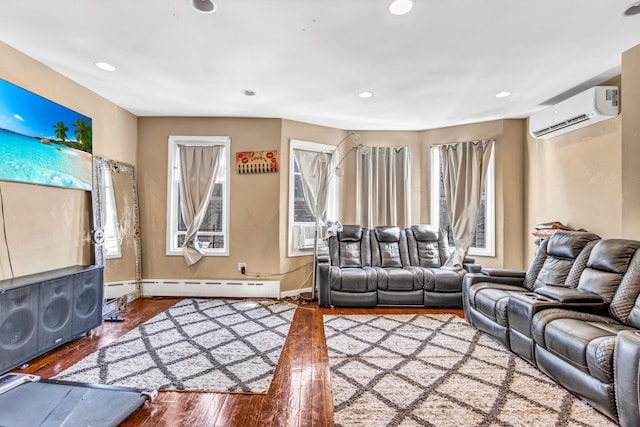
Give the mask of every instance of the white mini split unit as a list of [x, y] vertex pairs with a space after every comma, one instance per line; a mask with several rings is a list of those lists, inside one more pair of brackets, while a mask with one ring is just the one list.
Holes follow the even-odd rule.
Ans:
[[619, 88], [615, 86], [596, 86], [580, 93], [555, 105], [534, 114], [529, 118], [529, 132], [533, 137], [545, 139], [553, 137], [609, 119], [617, 117], [619, 110]]

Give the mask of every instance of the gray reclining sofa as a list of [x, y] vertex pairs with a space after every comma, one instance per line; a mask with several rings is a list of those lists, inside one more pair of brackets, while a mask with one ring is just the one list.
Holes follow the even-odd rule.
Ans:
[[317, 272], [318, 302], [322, 307], [333, 306], [370, 307], [380, 305], [403, 306], [462, 307], [462, 280], [467, 271], [480, 271], [481, 267], [475, 264], [472, 259], [467, 259], [463, 270], [452, 270], [440, 268], [448, 256], [448, 246], [435, 227], [430, 225], [415, 225], [406, 229], [390, 226], [384, 226], [367, 229], [357, 225], [344, 225], [341, 232], [329, 238], [329, 256], [318, 257]]

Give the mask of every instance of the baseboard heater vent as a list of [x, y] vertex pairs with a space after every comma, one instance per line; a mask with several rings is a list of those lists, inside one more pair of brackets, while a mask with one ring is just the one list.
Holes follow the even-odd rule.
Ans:
[[280, 298], [280, 281], [239, 281], [205, 280], [201, 281], [183, 280], [143, 279], [142, 284], [142, 292], [143, 296], [173, 296], [196, 297], [253, 297]]

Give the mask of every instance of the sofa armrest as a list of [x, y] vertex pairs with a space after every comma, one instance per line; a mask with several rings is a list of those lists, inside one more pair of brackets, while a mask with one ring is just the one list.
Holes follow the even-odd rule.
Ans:
[[532, 292], [528, 292], [520, 294], [512, 294], [509, 299], [507, 312], [509, 327], [528, 338], [532, 338], [531, 329], [531, 324], [534, 315], [540, 311], [545, 309], [562, 307], [562, 304]]
[[473, 262], [467, 262], [467, 258], [463, 264], [463, 268], [466, 272], [471, 273], [480, 273], [482, 269], [481, 265], [477, 264]]
[[569, 303], [581, 303], [600, 304], [605, 305], [605, 303], [601, 296], [597, 294], [589, 292], [585, 292], [575, 288], [571, 288], [563, 286], [548, 285], [537, 288], [534, 293], [546, 297], [550, 299], [564, 304]]
[[523, 286], [523, 278], [516, 277], [502, 276], [488, 276], [483, 273], [469, 273], [464, 276], [463, 283], [463, 287], [468, 287], [476, 283], [490, 283], [511, 285], [518, 286]]
[[636, 426], [640, 425], [640, 394], [639, 390], [640, 386], [639, 382], [640, 364], [640, 331], [621, 331], [616, 338], [614, 353], [614, 382], [616, 403], [620, 425], [625, 426]]
[[482, 268], [481, 273], [487, 276], [494, 277], [507, 277], [518, 278], [525, 279], [526, 272], [518, 270], [504, 269]]
[[327, 307], [331, 305], [330, 298], [330, 286], [329, 279], [331, 266], [328, 257], [322, 257], [328, 259], [321, 261], [321, 257], [318, 256], [318, 261], [316, 267], [316, 284], [317, 288], [318, 302], [321, 307]]
[[319, 264], [323, 263], [330, 264], [330, 257], [327, 255], [318, 255], [317, 258], [317, 263]]

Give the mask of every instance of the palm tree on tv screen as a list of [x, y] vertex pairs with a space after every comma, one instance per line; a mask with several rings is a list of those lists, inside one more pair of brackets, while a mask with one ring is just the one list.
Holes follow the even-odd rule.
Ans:
[[64, 122], [63, 121], [59, 121], [54, 126], [53, 125], [56, 138], [60, 141], [64, 141], [68, 140], [67, 133], [69, 130], [69, 128], [65, 126]]
[[80, 142], [81, 147], [84, 151], [91, 152], [92, 148], [92, 134], [91, 125], [86, 122], [84, 118], [79, 118], [73, 125], [75, 128], [73, 133], [79, 143]]

